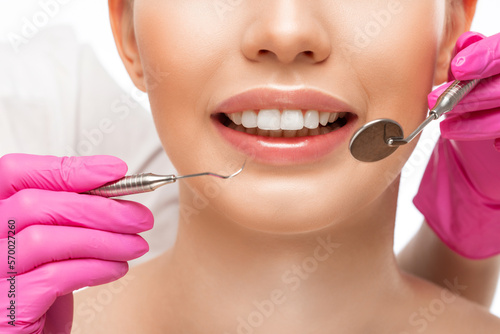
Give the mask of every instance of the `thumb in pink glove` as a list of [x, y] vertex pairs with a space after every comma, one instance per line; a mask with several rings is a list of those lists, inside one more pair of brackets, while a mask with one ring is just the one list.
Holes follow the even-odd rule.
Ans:
[[[3, 260], [0, 264], [0, 309], [5, 310], [0, 322], [0, 333], [40, 334], [44, 332], [67, 333], [71, 331], [73, 301], [71, 292], [82, 287], [98, 285], [113, 281], [125, 275], [128, 269], [127, 261], [143, 255], [148, 249], [148, 245], [137, 233], [152, 228], [153, 218], [148, 209], [137, 203], [78, 194], [122, 177], [126, 171], [126, 165], [119, 159], [107, 156], [67, 158], [14, 154], [0, 157], [0, 252], [4, 252]], [[56, 301], [58, 314], [47, 318], [47, 314]]]
[[[424, 215], [429, 225], [443, 241], [452, 249], [463, 256], [471, 258], [484, 258], [500, 253], [500, 82], [500, 34], [487, 38], [477, 33], [467, 32], [460, 37], [456, 45], [456, 55], [452, 61], [450, 75], [450, 80], [459, 80], [482, 79], [478, 86], [453, 110], [447, 114], [446, 118], [441, 124], [442, 136], [436, 146], [423, 178], [417, 195], [414, 199], [414, 204]], [[433, 107], [438, 97], [450, 84], [446, 84], [429, 94], [429, 105]]]

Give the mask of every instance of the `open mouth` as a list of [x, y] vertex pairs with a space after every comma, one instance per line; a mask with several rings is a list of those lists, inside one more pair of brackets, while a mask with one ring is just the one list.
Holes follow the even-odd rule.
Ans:
[[242, 153], [258, 162], [279, 166], [311, 163], [316, 162], [334, 152], [342, 155], [347, 142], [358, 122], [357, 109], [341, 99], [316, 89], [306, 88], [291, 90], [278, 89], [270, 87], [264, 87], [248, 90], [230, 97], [215, 105], [211, 113], [211, 121], [223, 140]]
[[251, 135], [278, 138], [290, 138], [326, 135], [345, 126], [354, 115], [347, 112], [331, 113], [333, 112], [323, 112], [315, 110], [290, 110], [268, 109], [262, 109], [260, 110], [248, 110], [243, 112], [229, 113], [219, 113], [213, 116], [224, 126], [233, 130]]

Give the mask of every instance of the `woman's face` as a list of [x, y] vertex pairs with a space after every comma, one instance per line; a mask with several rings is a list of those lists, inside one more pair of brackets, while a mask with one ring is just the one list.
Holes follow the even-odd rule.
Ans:
[[[427, 96], [432, 86], [444, 27], [446, 6], [444, 0], [359, 0], [274, 1], [264, 0], [134, 0], [134, 24], [141, 67], [144, 71], [143, 81], [149, 94], [155, 123], [164, 148], [180, 174], [208, 171], [232, 173], [247, 159], [244, 172], [230, 181], [201, 178], [185, 180], [181, 186], [183, 204], [196, 208], [196, 195], [227, 219], [252, 229], [286, 233], [293, 233], [318, 229], [350, 218], [382, 195], [397, 191], [391, 186], [416, 143], [403, 147], [387, 159], [376, 163], [361, 163], [349, 154], [349, 140], [358, 128], [369, 121], [380, 118], [389, 118], [399, 122], [407, 135], [426, 117]], [[318, 125], [318, 118], [333, 121], [326, 126]], [[291, 129], [282, 132], [265, 130], [270, 128]], [[236, 127], [242, 117], [243, 125]]]

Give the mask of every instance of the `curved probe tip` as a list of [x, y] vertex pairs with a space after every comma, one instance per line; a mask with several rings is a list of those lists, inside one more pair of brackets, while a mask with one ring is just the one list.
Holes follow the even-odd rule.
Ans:
[[213, 176], [218, 177], [224, 179], [230, 179], [238, 175], [242, 172], [245, 167], [247, 161], [245, 160], [241, 168], [236, 172], [228, 176], [224, 176], [217, 174], [213, 173], [209, 173], [207, 174]]
[[176, 176], [176, 179], [180, 179], [187, 178], [202, 176], [212, 176], [223, 179], [229, 179], [234, 177], [240, 174], [243, 170], [246, 164], [246, 159], [242, 167], [236, 172], [231, 175], [227, 176], [222, 175], [210, 172], [195, 174], [188, 175], [182, 176]]

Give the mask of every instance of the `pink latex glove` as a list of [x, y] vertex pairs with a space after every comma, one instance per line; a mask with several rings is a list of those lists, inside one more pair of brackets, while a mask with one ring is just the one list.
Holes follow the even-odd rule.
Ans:
[[[55, 333], [59, 334], [70, 333], [73, 314], [73, 304], [72, 291], [87, 286], [93, 286], [111, 282], [125, 275], [128, 270], [127, 262], [148, 252], [148, 243], [136, 233], [151, 229], [154, 217], [147, 208], [138, 203], [79, 194], [124, 176], [127, 169], [125, 162], [110, 156], [75, 157], [65, 158], [19, 154], [13, 154], [0, 157], [0, 255], [0, 333], [21, 333], [26, 334]], [[15, 313], [15, 326], [9, 325], [12, 313]], [[8, 310], [15, 301], [15, 311]]]
[[[479, 84], [453, 111], [449, 112], [440, 126], [442, 135], [436, 146], [423, 178], [417, 195], [414, 199], [414, 204], [424, 215], [429, 225], [445, 244], [463, 256], [474, 259], [486, 258], [500, 253], [500, 71], [500, 33], [489, 38], [471, 31], [462, 35], [457, 42], [456, 55], [451, 63], [450, 80], [465, 80], [484, 78]], [[433, 107], [438, 97], [449, 85], [448, 84], [429, 94], [429, 106]]]

